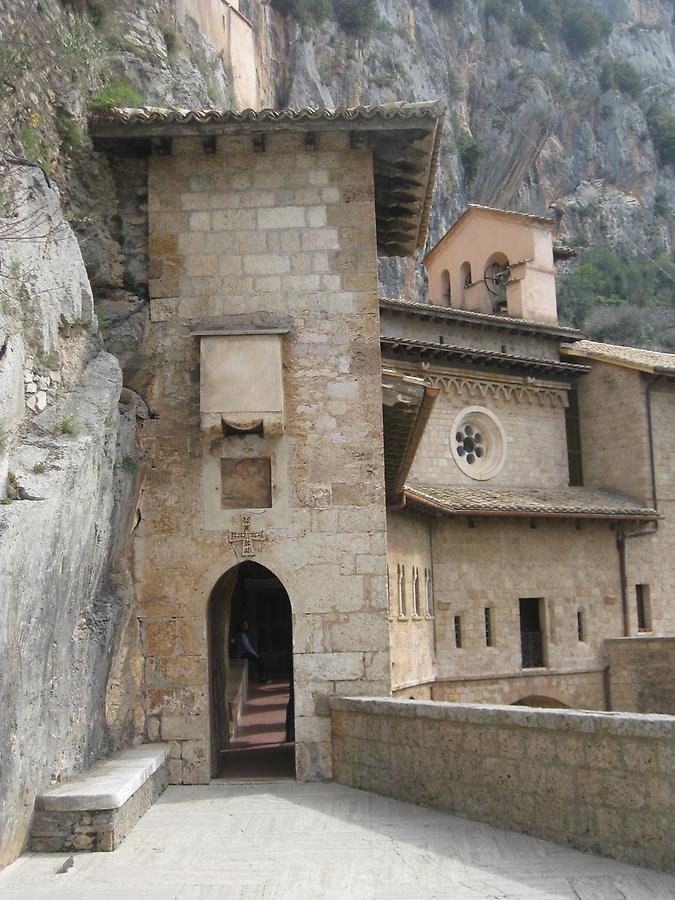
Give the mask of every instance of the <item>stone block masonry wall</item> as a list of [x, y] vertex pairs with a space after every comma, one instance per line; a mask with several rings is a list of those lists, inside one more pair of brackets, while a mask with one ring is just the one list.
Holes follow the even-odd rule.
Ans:
[[[604, 639], [623, 635], [616, 534], [607, 523], [585, 522], [578, 528], [573, 520], [539, 520], [534, 529], [527, 520], [476, 519], [472, 529], [466, 519], [438, 519], [433, 526], [433, 551], [436, 612], [438, 679], [524, 674], [520, 630], [520, 598], [541, 598], [541, 620], [545, 667], [528, 672], [558, 677], [558, 687], [565, 673], [596, 672], [588, 683], [594, 685], [588, 697], [581, 697], [576, 681], [571, 693], [551, 694], [552, 699], [587, 708], [597, 706], [597, 678], [606, 664], [604, 657]], [[516, 693], [523, 681], [504, 680], [502, 694], [490, 693], [490, 702], [512, 703], [526, 695]], [[486, 645], [485, 608], [490, 608], [492, 646]], [[462, 647], [455, 646], [454, 616], [461, 618]], [[578, 633], [577, 613], [582, 612], [583, 634]], [[527, 689], [527, 695], [540, 692]]]
[[675, 870], [675, 807], [672, 788], [675, 771], [675, 717], [524, 709], [493, 706], [468, 706], [433, 702], [332, 698], [331, 703], [335, 781], [399, 799], [450, 811], [633, 863]]
[[[211, 592], [222, 575], [241, 561], [240, 546], [228, 542], [228, 530], [241, 528], [241, 510], [222, 510], [222, 529], [208, 529], [204, 514], [205, 469], [215, 457], [237, 455], [240, 439], [200, 434], [199, 340], [189, 335], [196, 329], [273, 327], [289, 329], [283, 340], [285, 434], [276, 440], [272, 477], [273, 507], [254, 516], [256, 528], [265, 528], [266, 540], [255, 544], [256, 560], [282, 581], [292, 604], [298, 777], [331, 777], [329, 695], [338, 692], [382, 694], [390, 689], [381, 408], [381, 375], [372, 157], [368, 150], [350, 150], [347, 134], [321, 134], [317, 150], [306, 150], [304, 135], [268, 135], [265, 153], [255, 152], [250, 138], [219, 138], [216, 154], [205, 155], [200, 139], [175, 139], [172, 157], [154, 157], [149, 162], [150, 341], [157, 378], [149, 399], [160, 417], [144, 424], [143, 440], [149, 467], [142, 500], [142, 520], [135, 534], [140, 619], [143, 629], [148, 737], [170, 741], [172, 782], [197, 783], [210, 780], [209, 664], [207, 646], [207, 611]], [[257, 377], [253, 359], [249, 377]]]
[[[561, 386], [546, 382], [526, 384], [525, 379], [488, 378], [458, 369], [420, 369], [411, 364], [404, 367], [411, 374], [425, 377], [441, 388], [408, 480], [432, 484], [498, 488], [505, 487], [566, 487], [569, 482], [565, 421], [566, 390]], [[473, 406], [485, 407], [496, 415], [503, 427], [506, 441], [506, 459], [503, 469], [487, 483], [477, 482], [461, 471], [454, 461], [451, 450], [454, 420], [465, 408]]]
[[637, 635], [636, 584], [646, 585], [649, 593], [649, 630], [660, 635], [675, 635], [675, 606], [672, 601], [675, 591], [675, 385], [673, 380], [659, 380], [634, 370], [593, 361], [592, 371], [579, 381], [579, 394], [584, 480], [586, 485], [611, 490], [640, 500], [649, 506], [653, 504], [647, 409], [651, 406], [652, 429], [657, 508], [661, 517], [655, 534], [626, 541], [629, 618], [629, 634]]
[[594, 364], [590, 372], [578, 381], [584, 482], [586, 486], [610, 491], [651, 503], [650, 472], [644, 387], [639, 372], [612, 365]]
[[605, 642], [609, 662], [612, 705], [616, 710], [640, 713], [658, 713], [675, 715], [675, 637], [646, 637], [617, 639]]

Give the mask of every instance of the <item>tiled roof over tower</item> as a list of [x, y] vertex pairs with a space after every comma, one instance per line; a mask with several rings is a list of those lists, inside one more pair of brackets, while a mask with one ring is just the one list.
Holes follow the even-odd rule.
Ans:
[[425, 244], [442, 130], [444, 107], [439, 101], [330, 109], [320, 108], [276, 109], [232, 111], [147, 108], [139, 109], [115, 109], [95, 114], [91, 119], [90, 130], [97, 148], [111, 154], [146, 156], [156, 152], [169, 153], [171, 138], [191, 136], [209, 139], [251, 135], [263, 149], [265, 136], [277, 133], [302, 132], [306, 134], [307, 149], [311, 150], [326, 132], [349, 132], [352, 149], [370, 149], [373, 153], [378, 252], [382, 256], [409, 256]]

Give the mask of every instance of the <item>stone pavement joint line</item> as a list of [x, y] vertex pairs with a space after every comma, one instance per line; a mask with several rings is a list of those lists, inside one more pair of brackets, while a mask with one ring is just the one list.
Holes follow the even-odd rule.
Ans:
[[27, 854], [0, 873], [0, 896], [5, 900], [121, 900], [377, 900], [596, 900], [674, 900], [675, 876], [586, 854], [503, 829], [333, 784], [215, 784], [206, 786], [170, 786], [115, 853], [74, 854], [74, 864], [65, 874], [56, 874], [64, 860], [53, 854]]

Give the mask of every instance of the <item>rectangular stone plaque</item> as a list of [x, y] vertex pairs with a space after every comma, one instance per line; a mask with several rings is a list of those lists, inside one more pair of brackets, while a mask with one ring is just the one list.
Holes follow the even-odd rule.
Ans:
[[271, 508], [272, 504], [271, 471], [271, 460], [267, 458], [222, 458], [221, 463], [221, 508], [228, 509], [252, 509]]

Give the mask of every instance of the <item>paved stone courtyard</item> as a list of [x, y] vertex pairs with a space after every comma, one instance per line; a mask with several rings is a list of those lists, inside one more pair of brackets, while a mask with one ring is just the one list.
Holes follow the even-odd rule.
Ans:
[[672, 900], [675, 896], [675, 877], [581, 853], [501, 829], [332, 784], [296, 784], [290, 781], [275, 783], [217, 783], [201, 787], [171, 787], [139, 823], [119, 850], [113, 853], [75, 854], [73, 866], [64, 874], [55, 874], [67, 855], [28, 854], [0, 873], [0, 897], [32, 900], [119, 900], [348, 900], [496, 900], [502, 898], [547, 900]]

